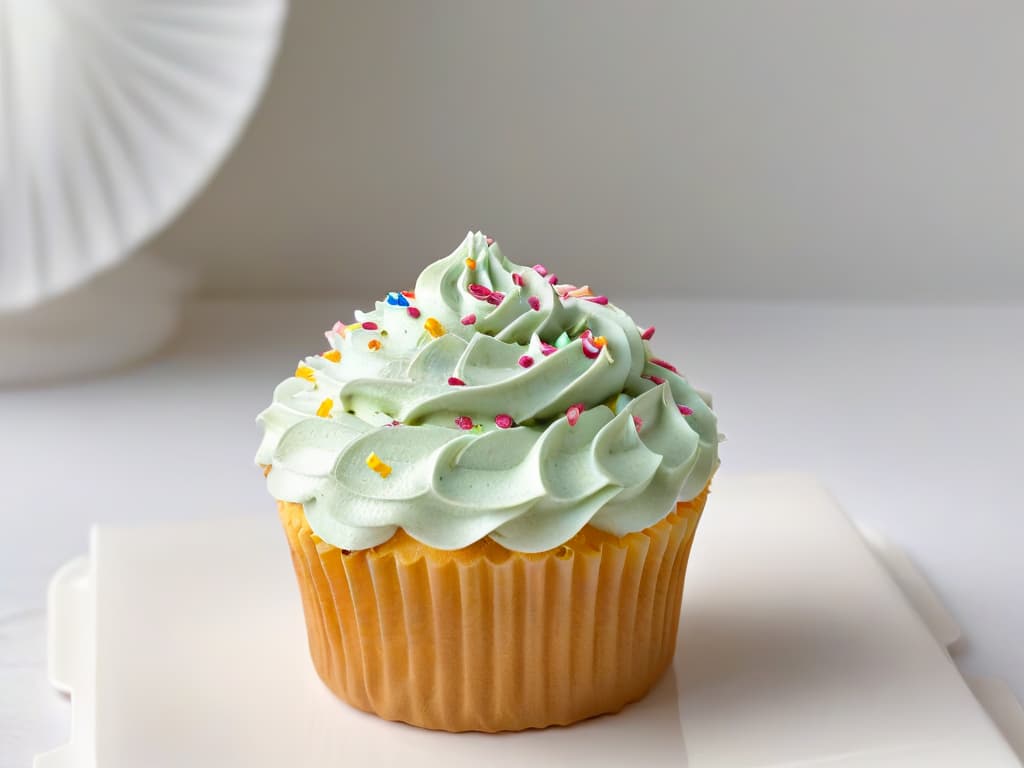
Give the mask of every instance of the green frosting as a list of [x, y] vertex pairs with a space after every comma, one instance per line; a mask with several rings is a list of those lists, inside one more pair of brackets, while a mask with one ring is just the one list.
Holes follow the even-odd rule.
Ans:
[[265, 433], [255, 461], [273, 467], [267, 478], [269, 490], [279, 500], [302, 503], [312, 530], [327, 542], [343, 549], [361, 549], [383, 543], [400, 527], [427, 546], [454, 550], [488, 536], [512, 550], [535, 553], [561, 545], [588, 523], [617, 536], [644, 529], [666, 516], [678, 498], [691, 499], [702, 491], [718, 464], [716, 419], [705, 400], [681, 376], [654, 359], [634, 322], [618, 308], [571, 286], [552, 286], [542, 270], [514, 265], [481, 233], [471, 233], [454, 253], [424, 269], [412, 297], [394, 292], [347, 328], [339, 324], [326, 335], [340, 362], [319, 356], [304, 359], [305, 377], [290, 377], [276, 388], [272, 405], [258, 417]]

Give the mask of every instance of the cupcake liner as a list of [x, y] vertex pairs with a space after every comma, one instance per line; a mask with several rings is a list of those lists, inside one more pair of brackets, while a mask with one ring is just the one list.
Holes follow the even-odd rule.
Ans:
[[487, 539], [456, 551], [435, 550], [399, 531], [384, 545], [350, 553], [323, 542], [309, 529], [301, 505], [278, 502], [302, 597], [312, 659], [319, 676], [334, 693], [353, 706], [388, 719], [445, 731], [498, 731], [564, 725], [599, 714], [615, 712], [646, 694], [670, 663], [674, 654], [685, 568], [694, 533], [706, 500], [707, 488], [698, 498], [678, 504], [676, 510], [647, 530], [618, 537], [587, 526], [563, 546], [539, 554], [514, 553]]

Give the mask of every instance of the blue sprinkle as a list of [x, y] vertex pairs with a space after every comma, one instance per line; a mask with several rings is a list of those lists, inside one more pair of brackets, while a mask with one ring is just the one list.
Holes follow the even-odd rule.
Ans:
[[405, 307], [409, 306], [408, 299], [399, 292], [389, 292], [387, 296], [386, 300], [389, 305]]

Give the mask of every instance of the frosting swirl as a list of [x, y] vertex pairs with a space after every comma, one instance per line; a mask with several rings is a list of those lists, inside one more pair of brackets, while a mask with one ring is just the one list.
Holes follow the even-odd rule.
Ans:
[[331, 351], [308, 358], [275, 391], [272, 405], [257, 417], [265, 432], [255, 461], [272, 467], [267, 477], [269, 491], [279, 500], [302, 503], [312, 530], [326, 542], [345, 549], [362, 549], [385, 542], [400, 526], [420, 542], [441, 549], [457, 549], [488, 536], [510, 549], [534, 553], [561, 545], [588, 523], [615, 535], [641, 530], [666, 516], [678, 498], [691, 499], [701, 492], [717, 465], [718, 424], [707, 402], [670, 365], [651, 356], [643, 333], [625, 313], [585, 287], [560, 285], [541, 265], [528, 269], [507, 261], [494, 241], [471, 232], [455, 252], [423, 270], [413, 292], [392, 292], [370, 312], [356, 312], [356, 322], [327, 331]]

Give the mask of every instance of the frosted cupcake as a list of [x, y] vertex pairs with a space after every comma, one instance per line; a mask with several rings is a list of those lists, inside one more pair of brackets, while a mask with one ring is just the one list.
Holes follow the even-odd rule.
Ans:
[[275, 390], [273, 404], [258, 417], [265, 434], [257, 455], [286, 531], [302, 596], [312, 658], [319, 676], [339, 697], [362, 710], [432, 729], [495, 731], [562, 725], [619, 709], [647, 692], [673, 659], [686, 559], [718, 459], [716, 418], [700, 394], [649, 349], [654, 328], [640, 329], [623, 311], [586, 288], [562, 284], [542, 266], [524, 267], [508, 262], [493, 239], [471, 233], [454, 253], [424, 269], [413, 291], [395, 291], [350, 323], [337, 323], [326, 334], [330, 350], [308, 358]]

